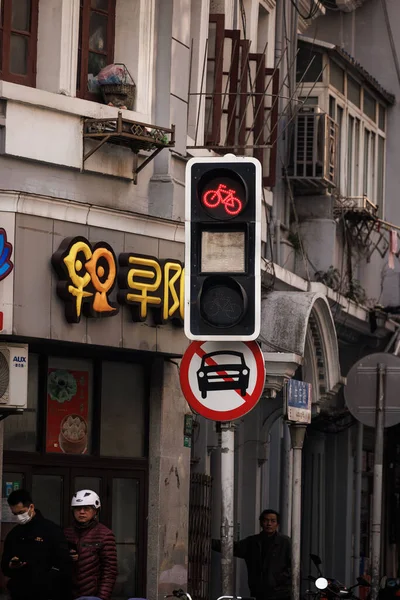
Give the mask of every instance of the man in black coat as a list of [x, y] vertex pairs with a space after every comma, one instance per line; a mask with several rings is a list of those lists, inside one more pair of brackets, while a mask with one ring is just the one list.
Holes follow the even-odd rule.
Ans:
[[[268, 508], [261, 513], [259, 520], [262, 531], [258, 534], [250, 536], [234, 544], [234, 555], [245, 560], [248, 573], [248, 585], [252, 596], [259, 600], [290, 600], [291, 594], [291, 543], [290, 538], [278, 532], [279, 522], [279, 513]], [[220, 541], [213, 541], [213, 549], [220, 551]]]
[[35, 507], [29, 493], [25, 490], [15, 490], [8, 498], [8, 503], [19, 524], [10, 531], [5, 540], [1, 566], [4, 575], [10, 578], [8, 585], [12, 600], [70, 600], [72, 596], [71, 588], [72, 584], [72, 561], [67, 542], [60, 528], [50, 520], [45, 519]]

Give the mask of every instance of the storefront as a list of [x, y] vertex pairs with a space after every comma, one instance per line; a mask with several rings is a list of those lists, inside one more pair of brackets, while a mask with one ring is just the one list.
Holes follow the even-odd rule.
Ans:
[[151, 413], [153, 374], [156, 356], [180, 356], [186, 344], [181, 326], [182, 320], [182, 245], [154, 238], [31, 216], [8, 213], [8, 242], [12, 249], [12, 271], [7, 292], [12, 298], [12, 310], [5, 310], [1, 344], [22, 343], [29, 346], [27, 407], [22, 415], [11, 415], [4, 420], [4, 438], [1, 542], [14, 524], [5, 499], [13, 489], [24, 487], [32, 491], [35, 503], [44, 515], [62, 526], [71, 523], [70, 499], [76, 489], [89, 488], [98, 492], [102, 500], [101, 521], [114, 530], [118, 548], [119, 573], [114, 595], [118, 598], [146, 596], [147, 528], [152, 420]]

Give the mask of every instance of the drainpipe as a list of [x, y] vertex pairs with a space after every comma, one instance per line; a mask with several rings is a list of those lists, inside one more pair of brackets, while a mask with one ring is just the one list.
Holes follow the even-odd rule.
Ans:
[[354, 545], [353, 568], [353, 579], [355, 582], [359, 575], [360, 567], [360, 548], [361, 526], [361, 505], [362, 483], [362, 460], [364, 427], [362, 423], [358, 422], [357, 425], [357, 433], [355, 465], [355, 498], [354, 521], [355, 522], [354, 529]]
[[[285, 123], [278, 122], [277, 131], [278, 135], [277, 148], [277, 159], [276, 182], [273, 193], [273, 200], [271, 213], [274, 239], [274, 261], [280, 266], [280, 226], [278, 206], [282, 206], [285, 201], [285, 188], [282, 176], [282, 166], [280, 161], [280, 157], [285, 155], [286, 142], [282, 138], [281, 133]], [[286, 60], [285, 58], [280, 61], [284, 48], [284, 36], [283, 32], [284, 26], [284, 15], [283, 4], [287, 0], [280, 0], [276, 6], [275, 50], [275, 65], [279, 63], [280, 75], [280, 81], [282, 82], [286, 75]], [[281, 115], [285, 109], [284, 88], [282, 88], [281, 96], [278, 100], [278, 114]], [[278, 233], [278, 226], [279, 228], [279, 236]]]

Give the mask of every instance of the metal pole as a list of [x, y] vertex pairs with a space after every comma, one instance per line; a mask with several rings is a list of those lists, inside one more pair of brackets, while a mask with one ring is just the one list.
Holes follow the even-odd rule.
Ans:
[[307, 424], [291, 423], [290, 428], [291, 442], [293, 450], [293, 485], [292, 490], [293, 494], [292, 499], [292, 534], [291, 538], [292, 546], [292, 600], [299, 600], [300, 594], [301, 534], [301, 494], [302, 472], [302, 451]]
[[385, 385], [385, 365], [380, 363], [377, 367], [378, 377], [376, 411], [375, 443], [374, 462], [373, 494], [372, 517], [372, 547], [371, 556], [372, 560], [371, 571], [371, 600], [376, 600], [379, 592], [380, 566], [381, 540], [382, 498], [383, 470], [383, 452], [384, 430], [384, 407]]
[[353, 568], [353, 579], [355, 582], [360, 573], [360, 550], [361, 528], [361, 506], [362, 484], [362, 460], [364, 427], [362, 423], [358, 422], [357, 427], [356, 457], [355, 466], [355, 498], [354, 521], [354, 545]]
[[293, 473], [293, 454], [291, 446], [289, 427], [288, 427], [287, 423], [283, 423], [282, 455], [283, 470], [282, 479], [282, 499], [281, 508], [280, 531], [284, 534], [290, 536], [291, 532], [292, 495]]
[[231, 423], [221, 423], [221, 525], [221, 564], [222, 586], [222, 595], [233, 596], [233, 584], [234, 580], [233, 575], [234, 521], [234, 425]]

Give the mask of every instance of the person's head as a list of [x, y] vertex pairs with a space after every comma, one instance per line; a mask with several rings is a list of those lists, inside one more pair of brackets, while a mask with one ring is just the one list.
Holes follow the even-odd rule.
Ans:
[[21, 489], [13, 491], [8, 497], [7, 501], [13, 514], [17, 517], [19, 523], [24, 524], [28, 523], [33, 517], [35, 514], [35, 507], [33, 503], [32, 498], [30, 494], [27, 490]]
[[277, 531], [279, 526], [280, 516], [278, 512], [274, 510], [270, 509], [265, 509], [261, 514], [259, 518], [260, 526], [264, 532], [268, 535], [273, 535]]
[[74, 517], [77, 522], [83, 525], [90, 522], [95, 519], [100, 509], [101, 505], [100, 499], [96, 492], [89, 490], [80, 490], [72, 497], [71, 505]]

